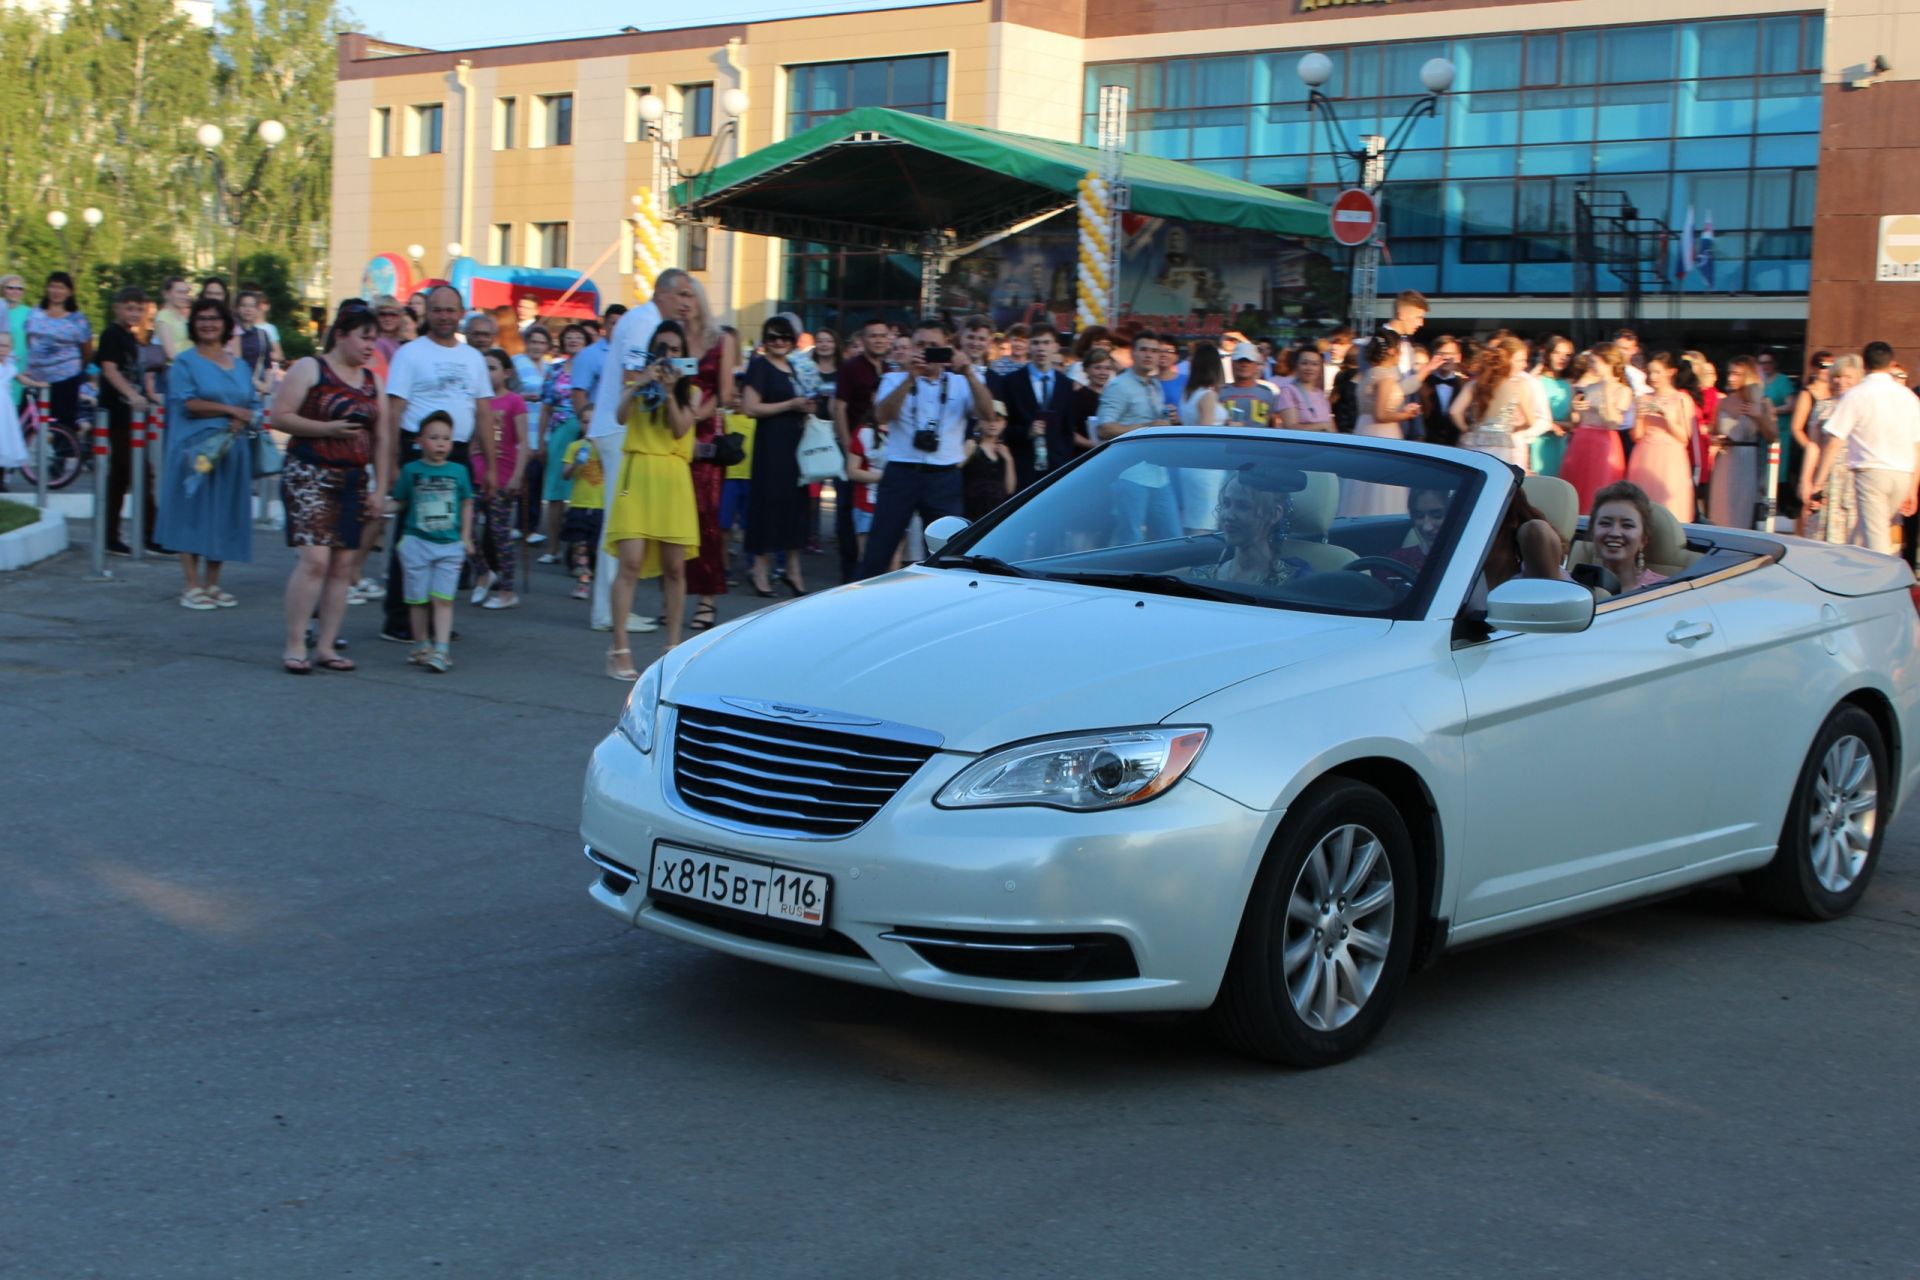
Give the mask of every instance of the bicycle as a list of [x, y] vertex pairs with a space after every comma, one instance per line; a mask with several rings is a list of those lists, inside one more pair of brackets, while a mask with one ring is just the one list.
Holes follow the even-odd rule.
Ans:
[[29, 396], [22, 422], [22, 433], [28, 460], [20, 469], [23, 479], [30, 485], [39, 486], [38, 461], [41, 455], [35, 438], [43, 428], [46, 432], [47, 487], [50, 491], [63, 489], [72, 484], [91, 463], [91, 453], [82, 434], [68, 425], [44, 419], [39, 399]]

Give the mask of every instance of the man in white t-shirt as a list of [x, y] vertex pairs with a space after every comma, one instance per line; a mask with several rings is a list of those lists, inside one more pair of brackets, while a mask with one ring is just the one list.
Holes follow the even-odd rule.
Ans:
[[[484, 494], [492, 489], [494, 434], [491, 381], [481, 351], [460, 341], [457, 331], [464, 307], [460, 294], [449, 285], [435, 287], [426, 298], [427, 333], [401, 346], [391, 360], [386, 388], [390, 412], [401, 426], [397, 438], [399, 457], [393, 470], [419, 456], [418, 431], [422, 420], [433, 411], [445, 411], [453, 422], [454, 447], [450, 460], [465, 466], [474, 451], [484, 460], [479, 486]], [[390, 538], [389, 567], [382, 638], [412, 644], [411, 624], [403, 596], [401, 571], [396, 553], [398, 538]]]
[[[626, 428], [616, 417], [626, 370], [643, 366], [655, 332], [663, 318], [675, 320], [688, 330], [689, 352], [701, 341], [689, 328], [700, 311], [700, 293], [691, 276], [681, 269], [668, 269], [655, 280], [650, 300], [621, 314], [608, 337], [608, 349], [593, 387], [575, 389], [585, 395], [581, 413], [582, 429], [600, 457], [604, 476], [618, 476]], [[607, 632], [612, 626], [610, 590], [619, 562], [602, 548], [598, 553], [590, 614], [590, 629]], [[633, 614], [628, 617], [628, 631], [651, 632], [658, 628], [652, 618]]]
[[[859, 576], [865, 579], [886, 571], [915, 513], [929, 523], [943, 515], [962, 515], [964, 508], [960, 467], [965, 458], [966, 425], [970, 414], [983, 422], [994, 415], [993, 400], [984, 377], [963, 348], [954, 349], [951, 329], [941, 319], [927, 318], [915, 328], [907, 370], [884, 374], [875, 393], [874, 418], [887, 431], [883, 471]], [[924, 358], [927, 352], [946, 353], [947, 359], [930, 361]]]
[[1817, 495], [1824, 491], [1828, 474], [1844, 449], [1844, 464], [1852, 471], [1857, 515], [1852, 544], [1891, 555], [1891, 526], [1896, 517], [1914, 513], [1920, 494], [1920, 399], [1892, 376], [1893, 350], [1886, 342], [1872, 342], [1863, 349], [1866, 377], [1843, 397], [1825, 425], [1826, 444], [1811, 487]]

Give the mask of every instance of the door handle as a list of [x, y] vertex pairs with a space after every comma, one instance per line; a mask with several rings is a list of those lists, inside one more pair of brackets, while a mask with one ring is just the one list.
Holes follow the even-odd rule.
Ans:
[[1714, 631], [1713, 624], [1705, 622], [1682, 622], [1666, 633], [1666, 640], [1673, 644], [1687, 645], [1711, 636]]

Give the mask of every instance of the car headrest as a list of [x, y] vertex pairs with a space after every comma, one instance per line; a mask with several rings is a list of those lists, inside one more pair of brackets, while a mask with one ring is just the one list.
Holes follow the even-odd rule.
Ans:
[[1554, 476], [1528, 475], [1523, 480], [1522, 488], [1527, 501], [1556, 531], [1563, 547], [1571, 546], [1577, 525], [1579, 502], [1578, 493], [1569, 482]]
[[1297, 539], [1320, 540], [1327, 536], [1339, 505], [1340, 481], [1332, 472], [1305, 472], [1306, 486], [1292, 496], [1292, 512], [1290, 536]]
[[1665, 506], [1655, 505], [1651, 508], [1652, 522], [1649, 530], [1646, 557], [1648, 564], [1672, 567], [1683, 565], [1687, 548], [1687, 540], [1684, 530], [1675, 516]]

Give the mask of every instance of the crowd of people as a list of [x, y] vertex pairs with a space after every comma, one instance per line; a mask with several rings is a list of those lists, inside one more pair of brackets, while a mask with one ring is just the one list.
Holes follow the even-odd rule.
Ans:
[[[183, 608], [234, 608], [221, 567], [253, 556], [256, 478], [275, 471], [294, 565], [285, 593], [284, 670], [353, 670], [340, 631], [350, 605], [381, 604], [382, 632], [428, 672], [450, 671], [455, 596], [491, 612], [518, 607], [523, 546], [537, 569], [567, 574], [593, 628], [610, 634], [605, 673], [634, 680], [633, 635], [661, 631], [667, 646], [718, 621], [718, 596], [743, 585], [761, 598], [808, 592], [803, 555], [823, 550], [823, 489], [833, 494], [832, 537], [843, 581], [881, 573], [920, 551], [920, 529], [943, 515], [976, 518], [1081, 454], [1133, 429], [1179, 423], [1350, 433], [1476, 450], [1573, 485], [1603, 561], [1643, 541], [1655, 505], [1686, 521], [1752, 528], [1779, 506], [1806, 536], [1888, 550], [1903, 519], [1903, 552], [1914, 557], [1920, 406], [1886, 343], [1838, 357], [1816, 351], [1797, 385], [1764, 353], [1715, 364], [1696, 351], [1644, 351], [1630, 329], [1581, 352], [1563, 336], [1426, 334], [1427, 299], [1403, 292], [1380, 331], [1278, 345], [1234, 333], [1186, 344], [1132, 324], [1065, 334], [1044, 321], [999, 331], [987, 317], [930, 317], [907, 329], [876, 317], [845, 336], [779, 313], [750, 339], [720, 321], [697, 278], [670, 269], [642, 305], [557, 323], [530, 297], [491, 312], [472, 311], [454, 288], [344, 302], [323, 330], [319, 354], [288, 363], [258, 290], [169, 278], [157, 298], [122, 288], [97, 345], [64, 273], [53, 274], [33, 307], [18, 276], [0, 278], [0, 375], [65, 421], [78, 420], [89, 380], [110, 420], [108, 550], [120, 554], [135, 420], [166, 424], [143, 524], [151, 550], [180, 557]], [[1115, 485], [1115, 522], [1149, 539], [1216, 527], [1221, 493], [1194, 489], [1197, 478], [1152, 467]], [[0, 398], [0, 474], [24, 461], [13, 397]], [[641, 581], [659, 580], [659, 611], [637, 605]], [[1365, 514], [1358, 494], [1342, 501], [1342, 514]], [[1774, 493], [1768, 445], [1781, 449]]]

